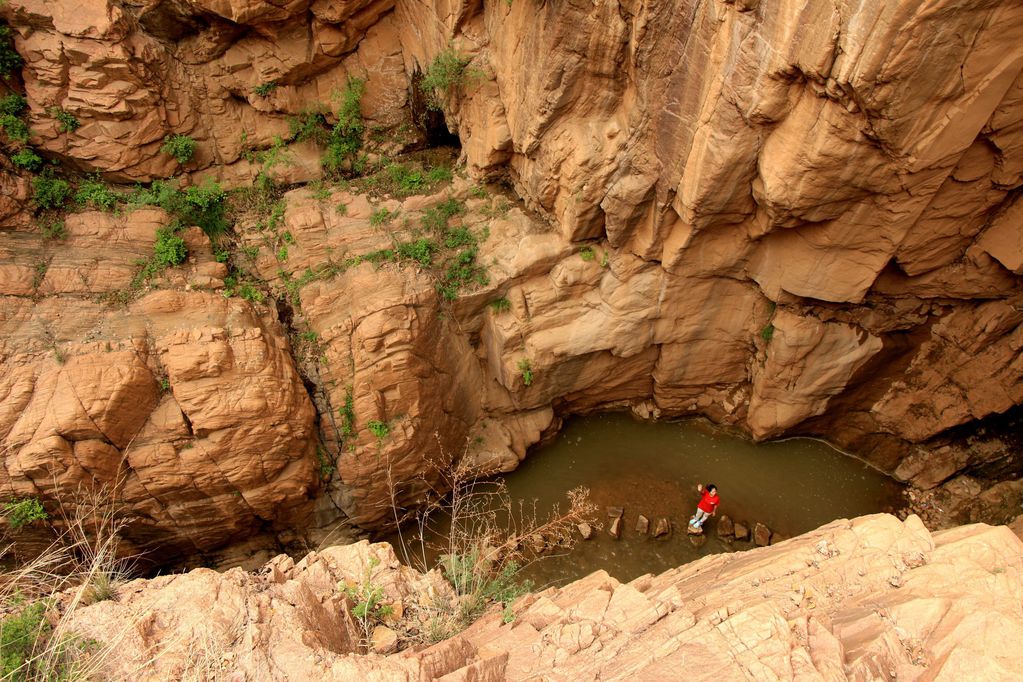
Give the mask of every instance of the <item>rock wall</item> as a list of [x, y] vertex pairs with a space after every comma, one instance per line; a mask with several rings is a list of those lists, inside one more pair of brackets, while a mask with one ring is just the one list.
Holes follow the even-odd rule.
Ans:
[[389, 545], [359, 543], [312, 554], [298, 562], [279, 556], [254, 575], [237, 569], [221, 574], [207, 570], [128, 583], [118, 589], [118, 599], [77, 610], [72, 621], [74, 630], [103, 642], [117, 637], [118, 655], [107, 658], [106, 676], [172, 680], [198, 670], [212, 677], [281, 680], [300, 678], [418, 680], [667, 679], [684, 670], [695, 679], [919, 679], [952, 680], [974, 678], [1015, 679], [1023, 668], [1023, 655], [1015, 645], [1023, 634], [1018, 604], [1023, 595], [1023, 544], [1008, 528], [974, 525], [931, 534], [915, 516], [901, 522], [889, 515], [837, 521], [784, 543], [745, 552], [708, 557], [657, 576], [646, 575], [624, 585], [601, 570], [577, 582], [518, 598], [504, 615], [496, 608], [467, 630], [445, 641], [388, 655], [356, 653], [362, 637], [340, 585], [376, 584], [393, 614], [372, 639], [384, 652], [403, 619], [425, 617], [430, 607], [452, 597], [450, 589], [436, 571], [423, 575], [399, 565]]
[[[795, 3], [771, 0], [438, 3], [422, 1], [106, 0], [9, 0], [0, 13], [14, 30], [33, 133], [31, 143], [50, 158], [114, 181], [144, 181], [173, 174], [245, 186], [260, 169], [249, 153], [287, 134], [289, 114], [330, 109], [331, 96], [353, 76], [367, 80], [362, 108], [373, 153], [394, 153], [422, 141], [412, 84], [448, 46], [471, 58], [464, 82], [439, 95], [471, 179], [507, 179], [521, 203], [508, 210], [461, 179], [447, 191], [470, 207], [462, 222], [486, 236], [479, 249], [490, 282], [448, 303], [436, 295], [436, 272], [363, 263], [333, 277], [304, 281], [303, 272], [387, 246], [415, 225], [374, 226], [370, 215], [385, 206], [413, 219], [441, 197], [375, 202], [339, 188], [325, 201], [300, 188], [287, 194], [284, 227], [295, 239], [285, 263], [265, 247], [254, 224], [236, 224], [237, 247], [255, 249], [252, 266], [279, 300], [267, 306], [220, 298], [225, 274], [196, 230], [190, 233], [193, 259], [123, 312], [94, 299], [124, 288], [166, 217], [143, 211], [116, 218], [71, 216], [67, 246], [45, 242], [31, 222], [28, 177], [0, 169], [3, 355], [5, 491], [55, 501], [57, 487], [122, 481], [140, 545], [209, 549], [239, 536], [349, 518], [366, 527], [384, 525], [435, 487], [434, 469], [466, 450], [481, 462], [508, 470], [566, 413], [626, 407], [646, 415], [702, 415], [743, 428], [759, 439], [794, 433], [824, 434], [889, 472], [926, 488], [1007, 457], [1006, 448], [967, 449], [957, 428], [1018, 409], [1023, 397], [1020, 187], [1023, 156], [1023, 7], [1007, 0]], [[321, 175], [315, 147], [292, 144], [281, 181], [300, 184]], [[292, 305], [317, 342], [315, 361], [300, 357], [276, 318]], [[158, 149], [171, 133], [188, 134], [198, 142], [196, 157], [183, 166]], [[60, 132], [53, 107], [72, 113], [82, 124], [76, 131]], [[350, 401], [357, 417], [353, 432], [343, 434], [337, 411]], [[131, 409], [107, 409], [108, 396], [121, 394]], [[389, 425], [382, 439], [366, 427], [373, 420]], [[506, 298], [507, 311], [486, 306]]]

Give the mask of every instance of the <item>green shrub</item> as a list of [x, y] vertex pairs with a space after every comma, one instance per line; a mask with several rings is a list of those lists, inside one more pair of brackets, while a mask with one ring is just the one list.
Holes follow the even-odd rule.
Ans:
[[766, 342], [770, 342], [773, 337], [773, 334], [775, 330], [773, 323], [769, 323], [769, 324], [762, 328], [760, 332], [760, 337]]
[[73, 132], [79, 128], [81, 124], [75, 116], [58, 107], [52, 107], [47, 111], [59, 122], [59, 131], [67, 133]]
[[68, 182], [62, 179], [56, 178], [50, 173], [45, 173], [34, 178], [33, 183], [34, 193], [33, 197], [36, 204], [43, 209], [54, 209], [63, 206], [71, 194], [71, 188]]
[[0, 117], [0, 130], [4, 131], [10, 141], [18, 143], [23, 143], [27, 142], [30, 136], [30, 130], [27, 124], [22, 120], [13, 114], [2, 114]]
[[356, 424], [355, 420], [354, 401], [351, 386], [346, 387], [344, 404], [339, 409], [339, 415], [342, 420], [340, 431], [342, 436], [346, 437], [355, 433]]
[[38, 499], [34, 498], [25, 498], [18, 500], [13, 500], [4, 504], [2, 510], [2, 514], [7, 520], [12, 529], [18, 529], [37, 520], [45, 520], [49, 517]]
[[505, 296], [492, 301], [487, 305], [496, 313], [506, 312], [511, 310], [511, 303]]
[[407, 166], [403, 164], [390, 164], [386, 169], [391, 178], [397, 186], [398, 193], [406, 196], [414, 194], [422, 189], [427, 184], [422, 171], [415, 169], [411, 169]]
[[288, 122], [292, 141], [299, 142], [310, 140], [321, 143], [326, 142], [329, 137], [329, 132], [324, 114], [319, 111], [305, 111], [296, 116], [289, 117]]
[[186, 260], [188, 252], [185, 241], [172, 230], [165, 228], [157, 231], [157, 239], [154, 245], [153, 263], [160, 268], [180, 265]]
[[213, 179], [208, 179], [201, 185], [188, 187], [185, 193], [185, 205], [181, 213], [181, 219], [189, 224], [198, 225], [210, 238], [216, 238], [227, 230], [228, 226], [225, 216], [227, 192]]
[[255, 87], [253, 93], [260, 97], [267, 97], [278, 87], [278, 83], [274, 81], [263, 83]]
[[82, 206], [88, 205], [103, 211], [111, 211], [120, 199], [120, 195], [99, 179], [98, 175], [87, 179], [79, 184], [75, 197], [76, 203]]
[[287, 261], [289, 254], [287, 246], [283, 245], [278, 249], [277, 255], [277, 259], [282, 262]]
[[485, 286], [489, 281], [484, 269], [475, 262], [478, 255], [478, 248], [474, 245], [458, 252], [454, 258], [449, 262], [442, 281], [438, 286], [438, 291], [445, 300], [452, 301], [456, 299], [461, 288], [474, 283]]
[[517, 366], [521, 374], [525, 386], [530, 386], [534, 378], [531, 362], [528, 358], [521, 358], [519, 361]]
[[370, 217], [370, 223], [372, 226], [377, 227], [387, 223], [393, 218], [395, 214], [385, 207], [373, 211]]
[[379, 420], [372, 420], [367, 423], [367, 427], [370, 432], [379, 439], [381, 440], [387, 436], [390, 432], [390, 428], [388, 424]]
[[0, 115], [6, 115], [19, 116], [27, 107], [27, 101], [23, 96], [13, 93], [0, 98]]
[[12, 31], [6, 23], [0, 23], [0, 76], [4, 79], [9, 78], [12, 73], [22, 65], [23, 61], [21, 57], [14, 48], [12, 36]]
[[327, 170], [333, 172], [341, 172], [348, 167], [355, 172], [359, 171], [359, 162], [357, 156], [362, 147], [362, 139], [364, 128], [361, 112], [361, 99], [365, 89], [365, 82], [360, 79], [350, 79], [342, 93], [338, 97], [340, 105], [336, 113], [337, 121], [331, 129], [322, 163]]
[[24, 147], [10, 157], [11, 162], [17, 167], [33, 172], [37, 171], [42, 167], [43, 161], [41, 157], [30, 147]]
[[426, 178], [427, 182], [432, 185], [441, 182], [450, 182], [453, 178], [453, 173], [450, 168], [443, 166], [432, 167], [427, 173]]
[[64, 221], [60, 220], [42, 221], [39, 225], [45, 239], [62, 240], [67, 237], [67, 231]]
[[424, 73], [420, 83], [420, 87], [426, 96], [428, 107], [439, 110], [440, 104], [435, 92], [440, 91], [445, 98], [451, 96], [467, 82], [467, 74], [466, 69], [471, 59], [458, 53], [454, 48], [449, 46], [435, 57], [433, 61]]
[[188, 162], [192, 159], [196, 148], [196, 141], [187, 135], [174, 134], [166, 137], [160, 149], [160, 151], [174, 157], [180, 164], [184, 164]]
[[595, 260], [595, 252], [593, 248], [588, 246], [584, 246], [579, 249], [579, 254], [582, 260], [589, 262]]
[[34, 679], [31, 662], [43, 651], [43, 643], [50, 633], [50, 626], [44, 617], [48, 606], [43, 600], [25, 606], [19, 611], [6, 616], [0, 623], [0, 672], [4, 681], [20, 682]]
[[399, 243], [396, 248], [396, 253], [399, 258], [413, 260], [424, 266], [430, 266], [433, 261], [433, 255], [438, 250], [437, 243], [423, 237], [410, 242]]

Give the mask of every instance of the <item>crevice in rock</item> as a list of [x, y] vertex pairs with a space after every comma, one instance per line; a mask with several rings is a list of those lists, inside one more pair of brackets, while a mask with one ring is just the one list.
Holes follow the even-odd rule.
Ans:
[[422, 89], [423, 73], [417, 69], [412, 74], [410, 81], [409, 107], [412, 120], [414, 125], [420, 134], [420, 138], [424, 141], [420, 146], [411, 149], [449, 146], [461, 149], [461, 142], [459, 136], [450, 131], [443, 111], [429, 106], [429, 99]]

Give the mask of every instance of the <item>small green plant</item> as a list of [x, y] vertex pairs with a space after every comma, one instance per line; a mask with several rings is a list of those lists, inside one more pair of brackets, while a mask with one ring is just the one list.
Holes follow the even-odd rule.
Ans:
[[770, 342], [773, 336], [775, 329], [773, 323], [769, 323], [760, 330], [760, 336], [762, 340], [766, 342]]
[[584, 246], [579, 249], [579, 254], [582, 260], [589, 262], [595, 260], [595, 253], [592, 247]]
[[450, 46], [437, 55], [423, 74], [420, 83], [420, 87], [426, 96], [428, 107], [439, 110], [441, 104], [436, 95], [437, 90], [441, 92], [446, 99], [456, 93], [468, 81], [467, 67], [471, 59], [459, 53]]
[[49, 240], [64, 240], [67, 236], [66, 226], [64, 221], [55, 219], [41, 221], [39, 225], [44, 237]]
[[115, 192], [96, 175], [79, 184], [75, 197], [76, 203], [82, 206], [91, 206], [102, 211], [111, 211], [120, 199], [120, 195]]
[[170, 391], [170, 383], [169, 378], [165, 377], [160, 380], [161, 390], [165, 392]]
[[340, 106], [335, 113], [337, 120], [330, 132], [327, 143], [327, 148], [322, 160], [323, 166], [329, 171], [335, 173], [346, 171], [359, 172], [360, 163], [358, 154], [362, 147], [362, 138], [365, 128], [361, 112], [361, 100], [365, 90], [365, 81], [360, 79], [349, 79], [345, 88], [337, 97]]
[[322, 143], [328, 141], [329, 135], [326, 118], [322, 111], [312, 110], [306, 110], [295, 116], [289, 117], [288, 122], [292, 141], [299, 142], [310, 140]]
[[278, 250], [276, 254], [277, 259], [282, 262], [287, 261], [289, 254], [288, 249], [286, 245], [282, 245]]
[[390, 432], [390, 426], [385, 422], [378, 420], [372, 420], [367, 423], [368, 430], [378, 439], [383, 440]]
[[600, 262], [600, 266], [603, 268], [607, 268], [610, 263], [609, 253], [605, 250], [602, 254]]
[[427, 267], [431, 265], [433, 261], [433, 255], [438, 249], [436, 243], [426, 238], [420, 238], [410, 242], [403, 242], [396, 245], [396, 254], [398, 258], [407, 259], [415, 261], [421, 265]]
[[342, 216], [346, 216], [348, 212], [348, 206], [344, 203], [339, 203], [336, 207], [335, 211], [338, 215]]
[[160, 151], [173, 157], [182, 165], [188, 163], [192, 158], [196, 149], [196, 141], [187, 135], [175, 134], [166, 137], [160, 149]]
[[30, 147], [24, 147], [10, 157], [11, 162], [17, 167], [33, 172], [37, 171], [42, 167], [43, 161], [41, 157]]
[[[6, 134], [10, 141], [18, 143], [24, 143], [28, 141], [30, 134], [28, 126], [20, 117], [27, 107], [27, 101], [20, 95], [13, 93], [0, 98], [0, 129]], [[0, 44], [2, 44], [2, 37], [0, 37]], [[4, 27], [0, 25], [0, 31]]]
[[330, 458], [329, 454], [322, 445], [317, 445], [316, 453], [318, 462], [321, 480], [325, 482], [329, 481], [336, 469]]
[[62, 207], [71, 194], [71, 187], [67, 181], [54, 177], [50, 172], [46, 172], [32, 179], [34, 192], [33, 198], [38, 207], [45, 209], [54, 209]]
[[344, 403], [339, 409], [339, 415], [341, 418], [341, 423], [340, 430], [342, 437], [347, 437], [355, 433], [355, 421], [354, 402], [351, 385], [346, 388]]
[[370, 224], [375, 227], [383, 225], [391, 221], [396, 214], [392, 212], [384, 206], [379, 209], [373, 211], [370, 217]]
[[28, 107], [27, 100], [22, 96], [15, 93], [11, 93], [0, 98], [0, 115], [7, 115], [18, 116]]
[[481, 185], [475, 185], [470, 191], [470, 193], [473, 197], [478, 199], [482, 199], [486, 198], [487, 194], [486, 188]]
[[373, 572], [380, 562], [376, 557], [370, 557], [362, 581], [358, 583], [344, 583], [339, 586], [344, 592], [351, 603], [350, 612], [363, 631], [363, 647], [368, 648], [371, 634], [376, 624], [393, 615], [393, 606], [385, 602], [385, 593], [382, 587], [373, 582]]
[[492, 301], [487, 305], [496, 313], [506, 312], [511, 310], [511, 303], [505, 296]]
[[522, 377], [524, 385], [528, 387], [532, 384], [534, 377], [531, 362], [528, 358], [521, 358], [517, 365]]
[[253, 89], [253, 91], [257, 96], [265, 98], [270, 96], [271, 93], [277, 89], [278, 85], [277, 81], [271, 81], [260, 84]]
[[27, 605], [0, 621], [0, 672], [4, 681], [20, 682], [35, 679], [30, 674], [32, 661], [42, 648], [41, 643], [48, 637], [51, 627], [44, 617], [48, 606], [44, 600]]
[[159, 268], [177, 266], [184, 262], [187, 257], [187, 247], [185, 241], [172, 230], [166, 228], [157, 231], [157, 239], [154, 245], [153, 263]]
[[8, 79], [14, 71], [18, 69], [22, 65], [23, 61], [21, 57], [14, 48], [12, 32], [10, 28], [6, 23], [0, 22], [0, 78]]
[[2, 514], [7, 520], [11, 528], [16, 530], [37, 520], [46, 520], [48, 516], [40, 501], [36, 498], [24, 498], [10, 501], [4, 504], [2, 510]]
[[58, 128], [60, 132], [69, 133], [73, 132], [81, 126], [80, 121], [72, 114], [58, 107], [51, 107], [46, 111], [59, 122]]

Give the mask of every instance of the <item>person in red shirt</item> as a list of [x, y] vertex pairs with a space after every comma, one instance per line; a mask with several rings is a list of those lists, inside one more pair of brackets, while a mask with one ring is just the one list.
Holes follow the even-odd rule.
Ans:
[[718, 494], [716, 485], [710, 483], [704, 488], [703, 484], [698, 485], [698, 491], [703, 493], [701, 499], [698, 504], [696, 512], [689, 522], [689, 529], [693, 532], [702, 532], [702, 526], [708, 517], [713, 516], [720, 501]]

